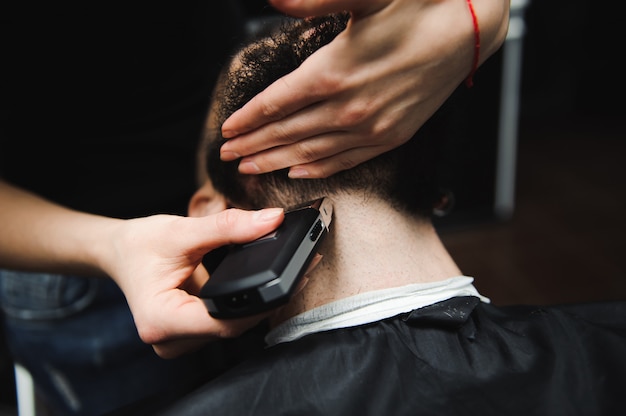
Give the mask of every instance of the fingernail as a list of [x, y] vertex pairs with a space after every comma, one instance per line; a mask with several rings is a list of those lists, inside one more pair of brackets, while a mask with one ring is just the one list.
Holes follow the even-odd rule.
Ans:
[[289, 171], [288, 176], [291, 178], [307, 178], [310, 176], [308, 171], [306, 169], [300, 168], [291, 168]]
[[221, 150], [220, 155], [221, 160], [226, 161], [230, 161], [235, 160], [241, 157], [238, 153], [230, 151], [222, 151]]
[[263, 209], [255, 212], [254, 214], [254, 218], [255, 220], [264, 221], [270, 221], [275, 219], [280, 216], [284, 212], [283, 208], [266, 208], [268, 209]]
[[237, 132], [233, 130], [222, 130], [222, 137], [227, 139], [235, 137], [237, 134]]
[[251, 174], [260, 173], [260, 168], [254, 162], [250, 161], [244, 161], [239, 164], [239, 172], [242, 173], [247, 174]]

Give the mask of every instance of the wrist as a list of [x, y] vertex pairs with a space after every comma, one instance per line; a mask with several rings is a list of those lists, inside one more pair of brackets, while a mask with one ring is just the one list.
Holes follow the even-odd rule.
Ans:
[[[480, 30], [480, 48], [479, 65], [481, 64], [497, 51], [504, 43], [508, 31], [510, 0], [472, 0], [472, 2]], [[472, 19], [470, 14], [467, 19]]]
[[93, 273], [97, 275], [109, 277], [115, 279], [116, 273], [114, 267], [119, 260], [121, 253], [119, 246], [121, 231], [126, 220], [116, 219], [105, 217], [97, 217], [93, 216], [89, 225], [85, 227], [90, 233], [89, 237], [82, 243], [86, 246], [82, 251], [82, 260], [85, 267], [91, 268]]

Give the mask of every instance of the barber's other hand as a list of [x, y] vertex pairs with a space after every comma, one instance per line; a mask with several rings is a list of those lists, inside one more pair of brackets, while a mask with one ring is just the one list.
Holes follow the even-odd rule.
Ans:
[[157, 354], [164, 358], [171, 358], [193, 350], [212, 339], [237, 336], [258, 323], [265, 316], [259, 316], [238, 320], [217, 320], [211, 317], [201, 299], [190, 294], [182, 288], [187, 280], [201, 263], [203, 255], [213, 249], [227, 244], [247, 242], [260, 237], [275, 229], [283, 220], [283, 209], [269, 209], [258, 211], [246, 211], [230, 209], [219, 213], [198, 218], [161, 215], [124, 221], [112, 228], [112, 241], [116, 241], [113, 250], [107, 250], [106, 264], [115, 265], [112, 270], [105, 270], [117, 283], [123, 291], [130, 307], [140, 336], [143, 341], [152, 345]]
[[[326, 177], [334, 173], [354, 166], [406, 142], [441, 105], [470, 72], [474, 54], [474, 30], [471, 13], [465, 0], [270, 0], [271, 4], [285, 13], [301, 17], [350, 10], [353, 16], [348, 28], [332, 42], [312, 55], [300, 68], [278, 80], [225, 121], [222, 127], [223, 137], [230, 138], [221, 149], [222, 160], [234, 160], [242, 156], [239, 171], [252, 174], [290, 167], [290, 176], [296, 178]], [[504, 41], [508, 24], [509, 1], [499, 0], [472, 0], [480, 26], [481, 45], [480, 58], [481, 63], [496, 51]]]

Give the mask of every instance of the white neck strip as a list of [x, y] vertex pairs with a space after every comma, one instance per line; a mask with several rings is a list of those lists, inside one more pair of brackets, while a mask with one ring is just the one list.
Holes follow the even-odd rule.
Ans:
[[474, 278], [463, 276], [458, 276], [441, 281], [429, 283], [412, 284], [393, 288], [367, 292], [326, 304], [305, 312], [287, 320], [270, 331], [266, 336], [265, 340], [269, 347], [279, 343], [292, 341], [312, 333], [366, 324], [391, 317], [433, 304], [456, 296], [478, 296], [483, 302], [490, 303], [489, 299], [479, 294], [473, 283]]

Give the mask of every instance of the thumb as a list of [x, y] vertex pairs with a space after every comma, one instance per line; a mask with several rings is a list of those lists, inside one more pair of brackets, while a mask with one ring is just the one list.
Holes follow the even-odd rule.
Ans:
[[284, 218], [284, 210], [280, 208], [269, 208], [256, 211], [248, 211], [237, 209], [228, 209], [216, 214], [188, 219], [194, 221], [188, 225], [192, 228], [192, 238], [197, 240], [190, 245], [205, 253], [218, 247], [230, 244], [248, 242], [260, 237], [272, 231], [278, 227]]

